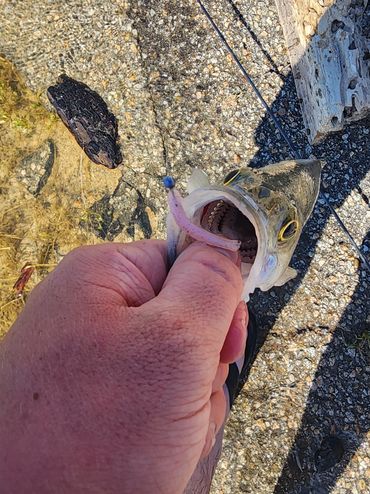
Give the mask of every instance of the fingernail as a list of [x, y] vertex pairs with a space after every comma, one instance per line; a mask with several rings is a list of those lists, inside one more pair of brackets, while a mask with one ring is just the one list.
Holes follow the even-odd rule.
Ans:
[[216, 439], [216, 430], [217, 428], [215, 423], [213, 422], [209, 425], [208, 435], [209, 433], [210, 443], [209, 451], [211, 451], [215, 443]]
[[209, 426], [207, 433], [205, 445], [203, 449], [202, 456], [205, 457], [210, 453], [215, 443], [216, 439], [216, 425], [213, 421]]
[[216, 442], [216, 435], [214, 435], [211, 442], [211, 450], [212, 450]]
[[241, 260], [239, 251], [236, 252], [224, 249], [219, 248], [215, 248], [216, 251], [229, 258], [232, 262], [238, 266], [242, 265], [241, 264]]

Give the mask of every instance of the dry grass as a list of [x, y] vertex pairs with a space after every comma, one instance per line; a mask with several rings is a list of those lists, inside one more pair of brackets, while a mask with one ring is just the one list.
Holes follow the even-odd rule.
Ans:
[[[115, 188], [120, 172], [109, 172], [92, 164], [83, 154], [71, 135], [53, 114], [49, 112], [41, 105], [39, 97], [28, 90], [13, 67], [7, 60], [0, 56], [0, 140], [1, 144], [0, 165], [0, 337], [6, 332], [23, 306], [28, 293], [60, 260], [68, 251], [78, 245], [97, 242], [95, 235], [88, 230], [82, 230], [79, 226], [81, 219], [89, 218], [89, 207], [105, 193], [110, 192]], [[16, 179], [16, 170], [20, 160], [41, 145], [47, 139], [52, 139], [56, 146], [57, 151], [51, 176], [40, 195], [36, 198]], [[21, 296], [17, 296], [13, 286], [25, 264], [34, 265], [35, 269]]]
[[[4, 333], [14, 320], [22, 307], [27, 294], [60, 260], [58, 253], [58, 238], [69, 238], [70, 247], [89, 241], [88, 235], [74, 234], [75, 228], [75, 221], [68, 209], [60, 208], [55, 204], [51, 205], [47, 215], [43, 206], [35, 200], [31, 201], [20, 198], [15, 205], [9, 196], [4, 200], [2, 196], [2, 206], [5, 205], [0, 214], [0, 335]], [[26, 263], [35, 267], [35, 271], [26, 286], [22, 297], [17, 296], [13, 287], [19, 276], [22, 268]]]

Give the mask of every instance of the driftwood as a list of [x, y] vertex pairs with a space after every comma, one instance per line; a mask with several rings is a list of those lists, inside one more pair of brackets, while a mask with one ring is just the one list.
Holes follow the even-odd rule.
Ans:
[[286, 40], [298, 95], [301, 101], [304, 122], [311, 142], [317, 141], [328, 133], [340, 130], [349, 122], [362, 119], [370, 113], [370, 5], [367, 0], [275, 0]]

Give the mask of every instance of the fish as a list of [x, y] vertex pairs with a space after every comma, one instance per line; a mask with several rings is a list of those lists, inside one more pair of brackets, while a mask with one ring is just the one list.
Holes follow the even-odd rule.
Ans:
[[254, 291], [258, 288], [264, 292], [275, 286], [281, 286], [297, 276], [297, 271], [289, 265], [304, 226], [311, 214], [319, 194], [322, 165], [322, 161], [315, 159], [297, 159], [283, 161], [258, 168], [247, 167], [231, 170], [225, 177], [221, 185], [211, 185], [207, 175], [201, 169], [194, 169], [187, 186], [188, 195], [182, 198], [172, 183], [168, 185], [169, 193], [169, 213], [167, 217], [167, 231], [168, 255], [171, 262], [193, 241], [198, 239], [211, 245], [221, 242], [226, 249], [238, 250], [240, 254], [243, 283], [242, 299], [247, 302]]

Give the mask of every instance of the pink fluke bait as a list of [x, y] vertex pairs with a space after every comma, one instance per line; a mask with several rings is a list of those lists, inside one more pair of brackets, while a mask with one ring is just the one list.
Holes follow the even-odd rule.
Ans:
[[182, 198], [179, 192], [175, 188], [175, 180], [171, 177], [165, 177], [163, 182], [168, 191], [168, 203], [170, 212], [179, 228], [182, 230], [193, 239], [207, 244], [214, 247], [217, 247], [235, 252], [239, 250], [241, 243], [237, 240], [231, 240], [221, 236], [212, 233], [192, 223], [187, 216], [182, 204]]

